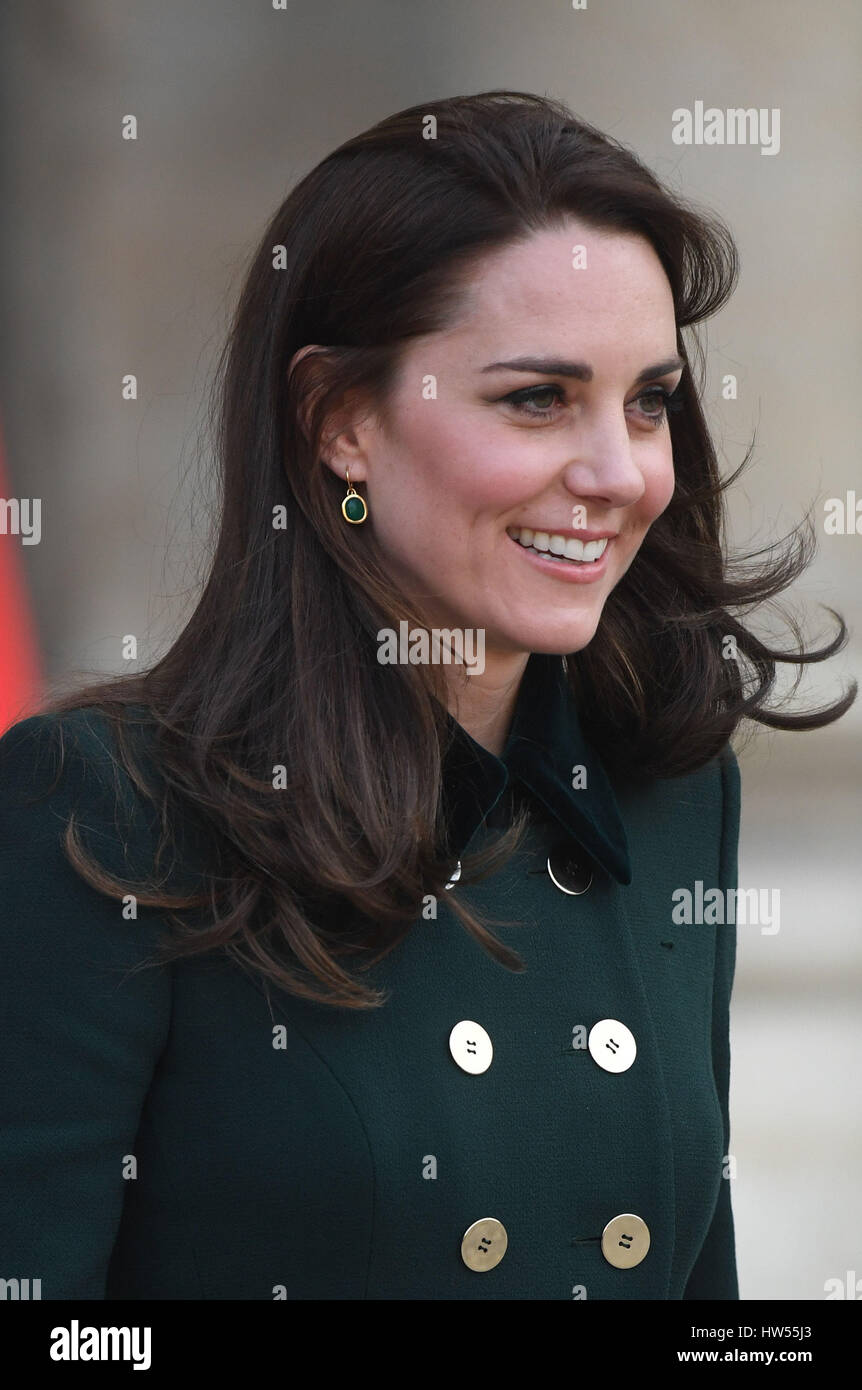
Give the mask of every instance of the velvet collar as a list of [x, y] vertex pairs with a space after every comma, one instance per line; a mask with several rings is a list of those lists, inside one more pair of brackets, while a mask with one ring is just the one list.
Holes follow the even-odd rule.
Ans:
[[[600, 760], [583, 737], [562, 656], [535, 653], [530, 655], [522, 680], [509, 736], [500, 759], [475, 741], [450, 714], [447, 719], [455, 734], [444, 763], [444, 802], [446, 807], [450, 851], [458, 857], [467, 847], [473, 835], [498, 802], [511, 781], [521, 783], [540, 802], [550, 816], [621, 884], [630, 884], [632, 875], [626, 835], [612, 787]], [[586, 769], [586, 786], [573, 787], [573, 768], [579, 764]]]

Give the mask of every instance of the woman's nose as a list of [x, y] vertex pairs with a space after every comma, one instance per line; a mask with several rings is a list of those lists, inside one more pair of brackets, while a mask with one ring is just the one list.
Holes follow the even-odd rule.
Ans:
[[631, 506], [639, 500], [645, 489], [644, 476], [635, 459], [635, 451], [630, 434], [630, 423], [624, 412], [603, 414], [602, 419], [588, 424], [583, 418], [579, 423], [571, 461], [565, 466], [564, 479], [567, 488], [574, 495], [587, 500], [592, 497], [614, 507]]

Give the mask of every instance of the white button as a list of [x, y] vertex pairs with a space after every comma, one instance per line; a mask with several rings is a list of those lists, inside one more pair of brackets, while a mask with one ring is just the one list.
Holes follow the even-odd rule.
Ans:
[[650, 1233], [646, 1223], [637, 1214], [625, 1213], [617, 1216], [607, 1223], [602, 1234], [601, 1241], [602, 1252], [607, 1261], [616, 1268], [624, 1269], [634, 1267], [644, 1259], [650, 1246]]
[[608, 1072], [619, 1073], [628, 1069], [635, 1059], [637, 1049], [633, 1034], [623, 1023], [614, 1019], [602, 1019], [591, 1028], [588, 1038], [588, 1047], [591, 1055], [598, 1065]]
[[452, 1057], [461, 1069], [472, 1074], [478, 1074], [488, 1070], [493, 1056], [493, 1047], [489, 1035], [481, 1025], [469, 1020], [462, 1020], [452, 1028], [449, 1038], [449, 1046]]
[[461, 874], [461, 861], [458, 859], [456, 867], [450, 879], [444, 886], [446, 890], [450, 890], [460, 878]]
[[484, 1218], [473, 1223], [464, 1234], [461, 1246], [462, 1259], [471, 1270], [482, 1272], [492, 1269], [501, 1261], [506, 1252], [508, 1241], [506, 1229], [496, 1218]]

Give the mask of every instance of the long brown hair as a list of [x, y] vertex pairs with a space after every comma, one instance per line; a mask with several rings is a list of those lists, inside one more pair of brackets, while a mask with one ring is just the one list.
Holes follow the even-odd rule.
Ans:
[[[732, 615], [779, 594], [805, 566], [813, 550], [813, 528], [804, 524], [785, 541], [729, 569], [722, 538], [723, 482], [698, 396], [702, 388], [703, 352], [693, 340], [701, 387], [693, 382], [683, 332], [719, 309], [732, 293], [739, 271], [729, 230], [717, 218], [667, 191], [629, 150], [576, 117], [561, 103], [527, 93], [498, 91], [420, 104], [387, 118], [332, 152], [293, 189], [266, 228], [246, 278], [217, 377], [216, 451], [220, 467], [220, 528], [200, 601], [179, 638], [150, 670], [57, 696], [43, 712], [94, 707], [112, 721], [120, 763], [161, 813], [157, 862], [170, 839], [171, 825], [200, 816], [217, 846], [207, 887], [197, 895], [150, 883], [136, 889], [139, 902], [165, 911], [176, 932], [164, 944], [164, 959], [224, 948], [242, 966], [294, 994], [348, 1008], [376, 1007], [384, 998], [344, 967], [352, 956], [360, 972], [403, 939], [427, 892], [440, 893], [453, 867], [446, 849], [442, 770], [449, 734], [443, 692], [435, 666], [380, 666], [375, 634], [404, 620], [423, 625], [394, 588], [372, 526], [346, 527], [340, 512], [344, 486], [320, 460], [328, 415], [349, 390], [384, 406], [402, 348], [414, 336], [444, 329], [458, 309], [465, 278], [491, 250], [574, 216], [599, 229], [636, 232], [657, 252], [673, 292], [684, 372], [672, 440], [677, 490], [608, 600], [595, 638], [567, 662], [586, 733], [609, 768], [644, 777], [677, 776], [704, 765], [724, 747], [742, 717], [781, 729], [813, 729], [838, 718], [854, 700], [854, 686], [829, 708], [797, 714], [767, 708], [778, 664], [820, 662], [844, 645], [844, 623], [826, 647], [807, 651], [796, 628], [794, 650], [771, 649]], [[84, 853], [74, 822], [69, 824], [65, 848], [76, 868], [96, 888], [117, 897], [132, 890]], [[465, 926], [501, 962], [514, 969], [523, 967], [454, 891], [446, 896]], [[519, 840], [521, 818], [490, 853], [464, 861], [463, 881], [492, 870]], [[151, 786], [134, 756], [134, 720], [150, 726], [148, 748], [160, 778]], [[322, 344], [287, 373], [293, 355], [305, 344]], [[737, 660], [726, 660], [725, 639], [736, 639]], [[206, 908], [196, 922], [182, 914], [196, 905]], [[274, 788], [274, 769], [284, 767], [283, 785]]]

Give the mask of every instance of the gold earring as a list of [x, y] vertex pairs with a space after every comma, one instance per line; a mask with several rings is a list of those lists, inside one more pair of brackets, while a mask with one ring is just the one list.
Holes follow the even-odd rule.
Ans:
[[349, 474], [349, 469], [346, 469], [346, 479], [348, 486], [348, 490], [341, 504], [342, 513], [347, 521], [352, 524], [361, 524], [367, 519], [368, 509], [364, 500], [350, 483]]

